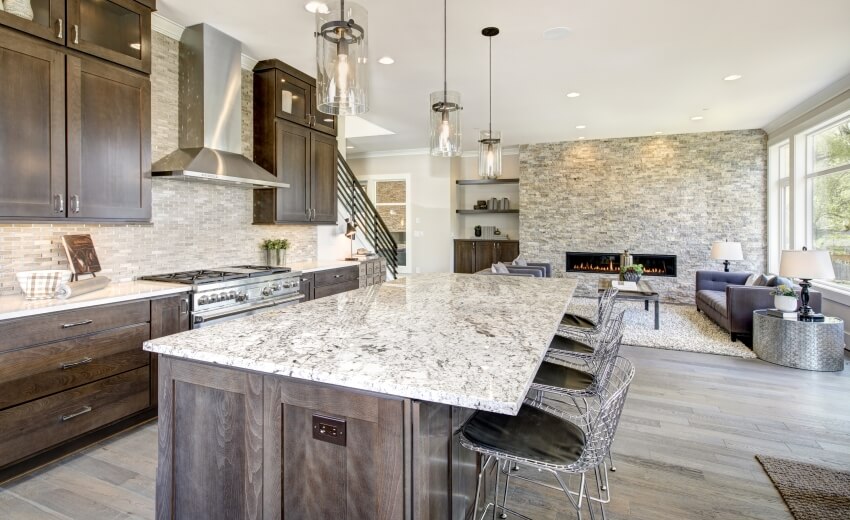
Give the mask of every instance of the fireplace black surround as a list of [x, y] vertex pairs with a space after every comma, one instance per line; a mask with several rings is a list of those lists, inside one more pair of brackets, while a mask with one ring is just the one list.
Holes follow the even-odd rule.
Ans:
[[[611, 274], [618, 275], [620, 271], [620, 253], [580, 252], [566, 252], [566, 271], [602, 274]], [[642, 264], [644, 268], [644, 276], [677, 277], [677, 255], [641, 254], [632, 254], [634, 264]]]

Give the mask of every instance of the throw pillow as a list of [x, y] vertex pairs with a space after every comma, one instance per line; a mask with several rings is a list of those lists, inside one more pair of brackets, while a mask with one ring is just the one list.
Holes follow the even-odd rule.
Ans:
[[755, 282], [760, 275], [757, 273], [752, 273], [747, 279], [744, 285], [747, 286], [753, 286]]
[[759, 274], [755, 281], [754, 280], [753, 286], [767, 286], [768, 282], [769, 282], [769, 278], [763, 274]]
[[792, 288], [796, 287], [791, 279], [780, 276], [776, 276], [774, 280], [775, 281], [774, 286], [784, 285], [791, 288]]
[[498, 274], [510, 274], [510, 272], [507, 267], [503, 263], [499, 262], [500, 263], [493, 264], [491, 269], [493, 273]]
[[512, 263], [512, 265], [517, 266], [528, 266], [528, 261], [524, 258], [522, 254], [521, 253]]

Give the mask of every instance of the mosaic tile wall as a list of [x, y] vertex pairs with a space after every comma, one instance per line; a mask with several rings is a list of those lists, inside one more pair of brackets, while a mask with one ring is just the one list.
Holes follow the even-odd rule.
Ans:
[[[124, 225], [98, 224], [0, 224], [0, 296], [19, 293], [14, 272], [37, 269], [66, 268], [67, 263], [61, 244], [61, 235], [87, 233], [92, 235], [105, 275], [117, 280], [128, 280], [140, 275], [179, 270], [261, 262], [263, 255], [258, 246], [262, 238], [287, 237], [293, 243], [288, 258], [291, 262], [314, 260], [317, 253], [317, 235], [315, 226], [252, 226], [252, 196], [250, 191], [219, 186], [154, 179], [153, 184], [152, 223]], [[177, 147], [177, 128], [178, 42], [155, 32], [153, 38], [152, 109], [152, 149], [154, 161]], [[243, 71], [243, 154], [252, 156], [252, 80], [250, 71]]]
[[577, 294], [594, 295], [599, 274], [564, 273], [566, 251], [617, 252], [627, 249], [634, 253], [678, 255], [678, 278], [651, 277], [646, 279], [660, 290], [665, 300], [687, 303], [694, 302], [695, 272], [702, 269], [723, 269], [720, 263], [709, 258], [710, 245], [714, 240], [727, 239], [742, 242], [745, 260], [733, 263], [733, 270], [764, 270], [767, 256], [767, 221], [766, 198], [767, 160], [766, 135], [762, 130], [738, 131], [525, 145], [520, 148], [520, 229], [521, 249], [529, 259], [553, 262], [556, 272], [581, 280]]

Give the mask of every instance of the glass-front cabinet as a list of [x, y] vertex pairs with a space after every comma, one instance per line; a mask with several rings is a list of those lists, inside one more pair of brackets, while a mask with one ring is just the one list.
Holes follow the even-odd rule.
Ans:
[[150, 1], [140, 2], [133, 0], [7, 0], [3, 2], [5, 10], [0, 11], [0, 24], [49, 40], [97, 57], [147, 73], [150, 72], [151, 46], [151, 8], [154, 4]]

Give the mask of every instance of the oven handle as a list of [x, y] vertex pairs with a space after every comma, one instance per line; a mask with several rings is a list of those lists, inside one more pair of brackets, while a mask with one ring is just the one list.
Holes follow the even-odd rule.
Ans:
[[249, 307], [240, 309], [200, 315], [196, 314], [194, 317], [194, 323], [203, 323], [214, 320], [254, 311], [274, 307], [279, 305], [298, 301], [304, 298], [303, 294], [299, 293], [296, 297], [287, 298], [264, 303]]

